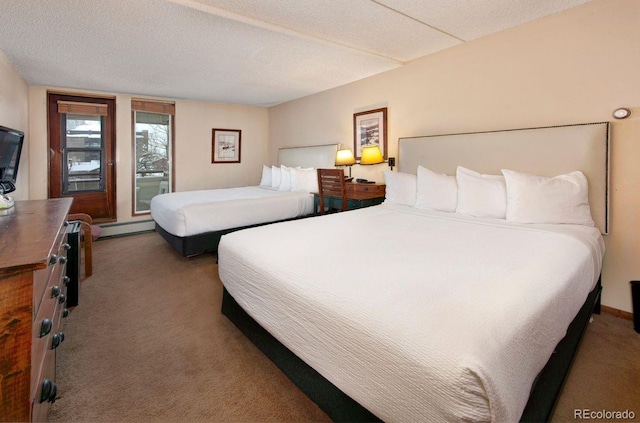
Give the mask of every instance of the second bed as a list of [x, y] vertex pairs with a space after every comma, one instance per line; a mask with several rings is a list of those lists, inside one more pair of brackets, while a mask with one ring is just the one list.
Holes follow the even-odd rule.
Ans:
[[[223, 189], [201, 190], [169, 193], [156, 196], [151, 200], [151, 215], [155, 222], [156, 229], [173, 248], [184, 256], [190, 256], [217, 251], [217, 247], [222, 235], [241, 229], [264, 224], [309, 216], [314, 213], [313, 188], [299, 190], [283, 189], [276, 186], [262, 186], [256, 185]], [[285, 148], [280, 149], [278, 153], [278, 170], [283, 166], [291, 168], [298, 167], [306, 169], [305, 177], [311, 182], [317, 181], [315, 169], [334, 167], [338, 144], [329, 144], [316, 146]]]

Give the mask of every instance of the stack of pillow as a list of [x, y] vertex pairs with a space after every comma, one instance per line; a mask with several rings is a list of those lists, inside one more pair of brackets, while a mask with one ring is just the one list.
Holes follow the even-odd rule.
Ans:
[[470, 216], [503, 219], [510, 222], [527, 223], [573, 224], [594, 226], [588, 200], [588, 183], [584, 173], [577, 171], [553, 177], [544, 177], [503, 169], [501, 175], [492, 175], [482, 174], [458, 165], [455, 176], [439, 174], [419, 165], [416, 175], [385, 170], [386, 190], [385, 204], [401, 204], [417, 208], [456, 213]]
[[282, 191], [307, 192], [318, 192], [317, 172], [315, 168], [308, 168], [280, 166], [281, 167], [263, 165], [261, 181], [260, 186], [273, 188]]

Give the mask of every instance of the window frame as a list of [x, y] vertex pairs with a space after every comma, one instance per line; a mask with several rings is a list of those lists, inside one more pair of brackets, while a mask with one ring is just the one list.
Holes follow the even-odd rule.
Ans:
[[137, 165], [136, 118], [137, 112], [151, 113], [165, 115], [169, 115], [169, 141], [170, 145], [169, 149], [168, 166], [169, 170], [168, 187], [167, 192], [174, 192], [175, 183], [175, 104], [171, 102], [142, 99], [132, 99], [131, 105], [132, 127], [132, 155], [132, 170], [131, 213], [133, 217], [146, 215], [150, 215], [150, 209], [137, 211]]

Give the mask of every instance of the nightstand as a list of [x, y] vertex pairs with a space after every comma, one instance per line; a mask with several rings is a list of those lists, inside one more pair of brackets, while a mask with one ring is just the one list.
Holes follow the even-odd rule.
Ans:
[[[386, 184], [372, 184], [352, 182], [346, 182], [347, 209], [350, 210], [377, 205], [382, 203], [385, 198]], [[325, 207], [336, 209], [340, 209], [342, 205], [340, 196], [325, 196]], [[319, 194], [314, 192], [314, 211], [318, 212], [319, 202]]]

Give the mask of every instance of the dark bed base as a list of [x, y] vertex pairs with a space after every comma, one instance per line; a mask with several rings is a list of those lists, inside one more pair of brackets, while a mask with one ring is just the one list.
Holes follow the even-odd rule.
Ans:
[[217, 231], [213, 231], [185, 237], [179, 237], [168, 232], [155, 222], [155, 230], [179, 253], [185, 257], [189, 257], [201, 254], [210, 253], [217, 253], [217, 249], [222, 236], [229, 233], [240, 230], [255, 227], [286, 221], [311, 217], [314, 215], [307, 215], [294, 218], [271, 222], [267, 222], [248, 226], [233, 228]]
[[206, 253], [216, 253], [218, 245], [222, 236], [223, 235], [242, 228], [236, 228], [223, 231], [216, 231], [185, 237], [179, 237], [168, 232], [156, 223], [155, 226], [155, 230], [179, 253], [184, 257], [188, 257]]
[[[345, 422], [362, 422], [381, 421], [377, 417], [341, 391], [334, 385], [309, 366], [272, 336], [245, 312], [225, 288], [223, 292], [222, 313], [242, 331], [272, 362], [334, 421]], [[568, 328], [567, 334], [560, 342], [546, 365], [536, 379], [528, 402], [521, 418], [521, 422], [538, 422], [549, 421], [553, 413], [555, 406], [592, 313], [600, 314], [600, 303], [601, 285], [600, 280], [589, 295], [585, 303]]]

